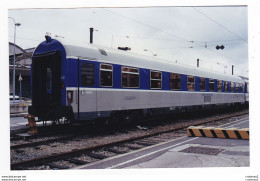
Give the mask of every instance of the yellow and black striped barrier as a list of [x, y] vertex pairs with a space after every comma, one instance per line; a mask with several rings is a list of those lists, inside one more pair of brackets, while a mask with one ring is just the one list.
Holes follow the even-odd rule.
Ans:
[[218, 138], [237, 139], [248, 139], [249, 141], [249, 128], [240, 128], [242, 129], [236, 128], [221, 128], [211, 127], [195, 126], [191, 126], [187, 128], [187, 135], [190, 137], [205, 137]]

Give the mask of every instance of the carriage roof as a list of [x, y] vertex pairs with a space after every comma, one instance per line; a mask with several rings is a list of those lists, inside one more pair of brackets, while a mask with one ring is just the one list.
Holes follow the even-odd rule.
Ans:
[[73, 43], [70, 41], [61, 41], [65, 49], [67, 58], [71, 58], [76, 57], [82, 59], [96, 61], [105, 63], [109, 63], [122, 65], [141, 68], [145, 68], [154, 70], [163, 71], [182, 74], [202, 77], [215, 79], [235, 82], [242, 83], [244, 82], [242, 78], [235, 76], [211, 71], [195, 67], [182, 65], [181, 64], [164, 60], [153, 57], [136, 54], [129, 52], [95, 45], [87, 43]]

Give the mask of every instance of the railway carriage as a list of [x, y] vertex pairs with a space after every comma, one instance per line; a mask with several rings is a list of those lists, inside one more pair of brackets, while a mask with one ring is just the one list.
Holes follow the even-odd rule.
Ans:
[[31, 79], [32, 93], [32, 106], [29, 107], [29, 113], [39, 118], [39, 120], [54, 120], [64, 117], [72, 121], [88, 121], [92, 122], [104, 118], [108, 118], [115, 117], [125, 119], [138, 115], [143, 117], [169, 113], [179, 110], [184, 111], [189, 108], [200, 107], [210, 107], [218, 105], [245, 104], [245, 82], [242, 78], [218, 73], [168, 62], [150, 57], [134, 54], [120, 50], [116, 50], [85, 43], [72, 44], [71, 42], [63, 42], [53, 39], [49, 36], [45, 36], [46, 40], [39, 45], [34, 51], [32, 59]]

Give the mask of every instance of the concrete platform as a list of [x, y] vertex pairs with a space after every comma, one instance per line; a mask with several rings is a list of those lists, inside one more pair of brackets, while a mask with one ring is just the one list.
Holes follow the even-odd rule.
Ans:
[[211, 141], [210, 138], [199, 138], [186, 143], [168, 150], [163, 154], [150, 160], [125, 167], [123, 168], [181, 168], [204, 167], [250, 167], [249, 158], [249, 148], [248, 141], [221, 140], [217, 140]]
[[[186, 136], [146, 148], [103, 160], [92, 164], [84, 165], [74, 169], [113, 169], [128, 168], [126, 169], [135, 168], [172, 168], [217, 167], [250, 167], [249, 150], [249, 140], [237, 139], [208, 138], [206, 137], [186, 137]], [[249, 119], [242, 119], [225, 125], [227, 127], [236, 127], [245, 128], [249, 127]]]

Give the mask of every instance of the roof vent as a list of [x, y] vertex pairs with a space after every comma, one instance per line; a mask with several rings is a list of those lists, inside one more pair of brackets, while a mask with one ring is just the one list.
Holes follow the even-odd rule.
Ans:
[[51, 33], [50, 32], [46, 32], [45, 38], [46, 40], [46, 42], [50, 42], [51, 40]]
[[100, 53], [105, 56], [107, 56], [107, 54], [105, 50], [103, 49], [99, 49]]

